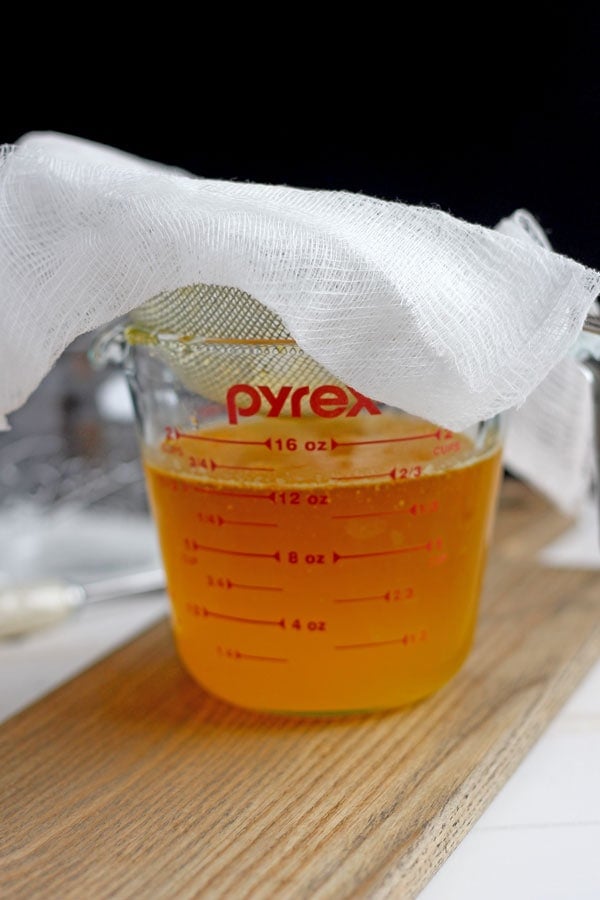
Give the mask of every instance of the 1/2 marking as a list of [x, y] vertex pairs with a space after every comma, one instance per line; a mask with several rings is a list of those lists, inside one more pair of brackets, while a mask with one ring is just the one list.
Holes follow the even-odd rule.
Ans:
[[243, 624], [262, 626], [276, 626], [285, 629], [285, 621], [283, 618], [279, 620], [266, 620], [243, 617], [221, 613], [207, 608], [196, 603], [188, 602], [186, 605], [187, 610], [193, 615], [199, 617], [207, 617]]
[[184, 538], [184, 545], [186, 550], [195, 552], [199, 550], [208, 552], [219, 553], [227, 555], [235, 556], [259, 558], [270, 558], [280, 562], [280, 552], [268, 553], [242, 551], [199, 544], [194, 538]]

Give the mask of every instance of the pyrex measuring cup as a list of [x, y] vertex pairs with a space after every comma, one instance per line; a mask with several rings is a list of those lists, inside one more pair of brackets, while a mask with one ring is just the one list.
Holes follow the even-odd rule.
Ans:
[[[180, 340], [182, 352], [193, 352], [184, 339], [145, 337], [135, 330], [121, 330], [108, 343], [119, 348], [134, 400], [150, 499], [158, 529], [171, 601], [173, 628], [180, 656], [191, 675], [209, 691], [235, 704], [265, 711], [318, 713], [397, 708], [437, 690], [461, 667], [472, 641], [500, 471], [500, 430], [498, 418], [458, 434], [374, 401], [328, 376], [304, 384], [293, 380], [300, 351], [293, 341], [256, 338], [212, 341], [195, 338], [205, 364], [229, 375], [221, 397], [201, 396], [184, 383], [165, 342]], [[257, 370], [257, 355], [269, 371], [275, 354], [279, 373], [291, 372], [277, 383], [246, 375]]]

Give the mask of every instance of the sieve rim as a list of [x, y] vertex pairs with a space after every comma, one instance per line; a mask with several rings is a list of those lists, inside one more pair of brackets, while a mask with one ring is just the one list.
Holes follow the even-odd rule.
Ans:
[[209, 346], [265, 346], [269, 347], [290, 346], [298, 346], [296, 341], [292, 338], [263, 338], [215, 337], [193, 334], [183, 335], [170, 332], [163, 332], [146, 329], [137, 325], [126, 325], [123, 329], [123, 336], [128, 345], [133, 346], [143, 345], [154, 346], [176, 343], [187, 347], [196, 345]]

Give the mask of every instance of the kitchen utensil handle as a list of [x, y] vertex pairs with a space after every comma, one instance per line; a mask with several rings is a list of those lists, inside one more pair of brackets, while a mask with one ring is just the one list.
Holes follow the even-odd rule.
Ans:
[[156, 591], [165, 588], [165, 576], [162, 568], [156, 568], [143, 571], [126, 573], [92, 582], [85, 583], [86, 602], [98, 602], [111, 599], [118, 599], [119, 597]]
[[49, 580], [0, 588], [0, 638], [15, 637], [36, 631], [57, 623], [66, 618], [86, 601], [83, 587], [59, 581]]

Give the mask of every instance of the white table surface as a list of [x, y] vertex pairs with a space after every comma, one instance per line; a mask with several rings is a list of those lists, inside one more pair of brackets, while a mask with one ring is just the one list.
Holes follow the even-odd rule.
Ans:
[[[596, 665], [469, 834], [422, 893], [420, 900], [592, 900], [600, 899], [600, 664]], [[164, 594], [94, 605], [55, 629], [22, 640], [0, 644], [0, 719], [5, 719], [76, 674], [165, 615], [168, 606]]]

